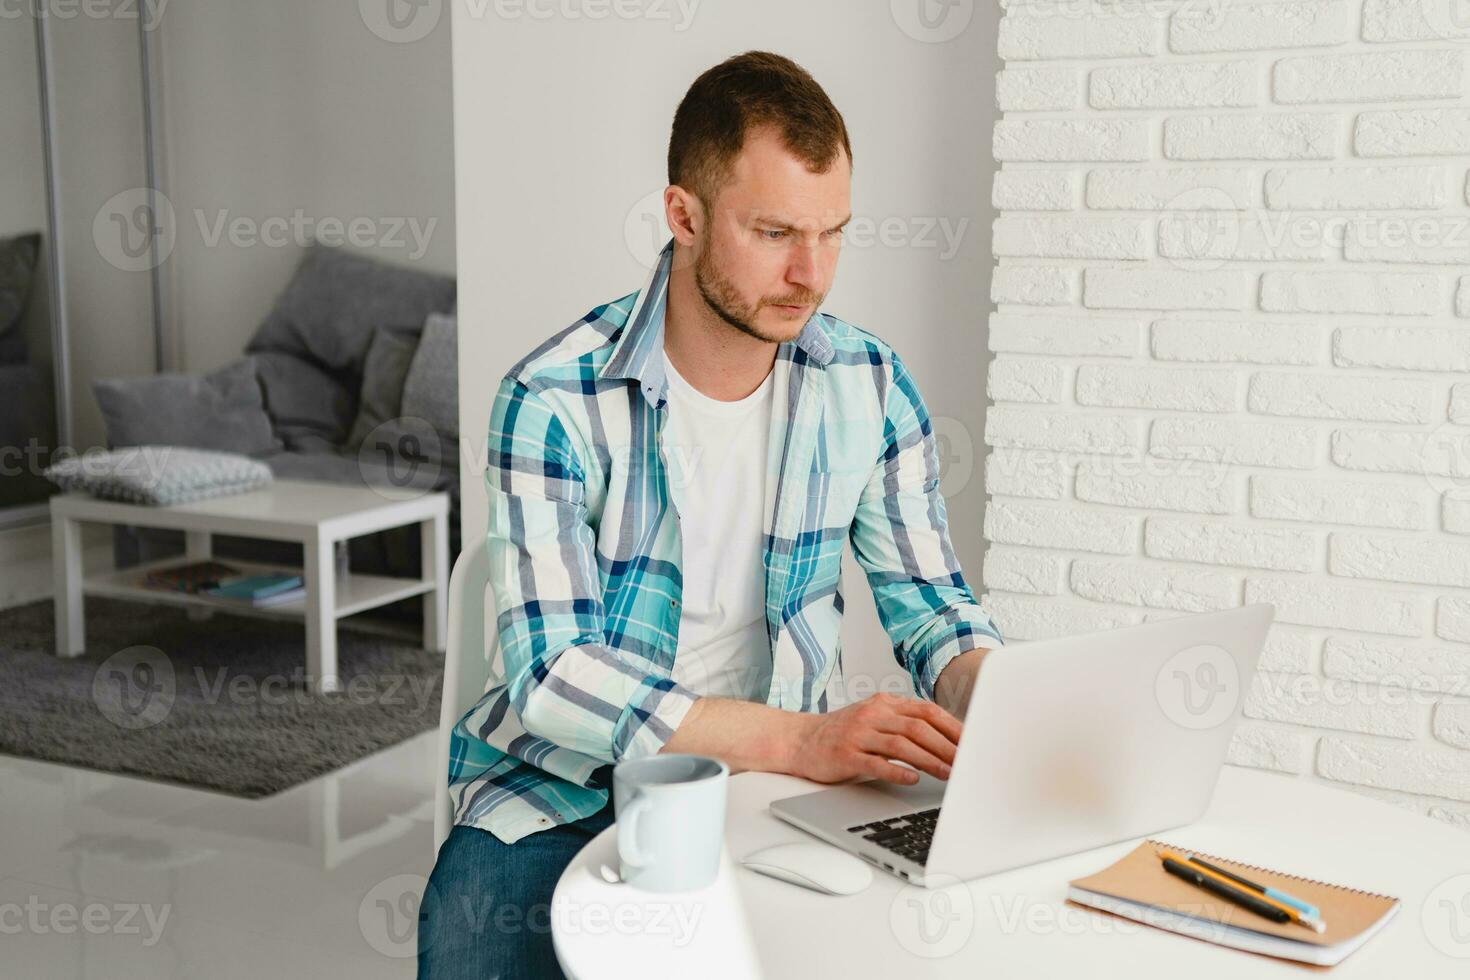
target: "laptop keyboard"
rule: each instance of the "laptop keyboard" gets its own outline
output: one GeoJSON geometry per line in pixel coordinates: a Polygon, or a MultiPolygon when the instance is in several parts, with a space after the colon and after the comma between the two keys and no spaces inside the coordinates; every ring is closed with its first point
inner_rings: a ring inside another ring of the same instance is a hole
{"type": "Polygon", "coordinates": [[[849,828],[849,832],[921,865],[926,863],[940,808],[934,808],[849,828]]]}

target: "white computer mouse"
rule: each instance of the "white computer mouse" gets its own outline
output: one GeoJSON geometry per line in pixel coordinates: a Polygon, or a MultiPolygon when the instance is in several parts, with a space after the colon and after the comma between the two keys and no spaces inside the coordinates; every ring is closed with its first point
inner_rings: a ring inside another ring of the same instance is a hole
{"type": "Polygon", "coordinates": [[[754,852],[741,859],[741,865],[759,873],[828,894],[849,895],[863,891],[871,884],[873,876],[870,867],[858,858],[823,843],[801,841],[774,845],[754,852]]]}

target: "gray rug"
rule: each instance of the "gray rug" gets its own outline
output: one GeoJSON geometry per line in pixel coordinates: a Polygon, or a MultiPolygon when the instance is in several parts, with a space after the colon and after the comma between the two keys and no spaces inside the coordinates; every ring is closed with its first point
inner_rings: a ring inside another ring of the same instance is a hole
{"type": "Polygon", "coordinates": [[[48,600],[0,611],[0,753],[174,782],[250,798],[265,796],[329,772],[438,725],[443,655],[430,654],[408,642],[341,627],[338,634],[340,693],[314,695],[305,683],[304,630],[299,623],[220,614],[205,622],[190,622],[182,609],[90,597],[86,602],[87,654],[71,659],[55,658],[52,604],[48,600]]]}

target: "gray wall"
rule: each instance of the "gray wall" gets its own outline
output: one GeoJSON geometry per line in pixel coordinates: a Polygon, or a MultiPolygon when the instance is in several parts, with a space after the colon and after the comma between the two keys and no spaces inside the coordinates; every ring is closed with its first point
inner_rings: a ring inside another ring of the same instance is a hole
{"type": "Polygon", "coordinates": [[[373,245],[348,247],[453,275],[455,267],[449,18],[444,15],[424,38],[406,44],[387,40],[370,30],[356,3],[302,3],[297,0],[202,0],[168,6],[159,36],[168,189],[179,231],[168,269],[170,295],[168,331],[180,369],[204,371],[234,360],[289,278],[302,252],[292,231],[284,245],[209,240],[221,215],[259,225],[270,219],[292,219],[299,208],[307,221],[368,219],[374,224],[373,245]],[[430,231],[422,256],[406,229],[395,246],[386,219],[412,220],[430,231]]]}

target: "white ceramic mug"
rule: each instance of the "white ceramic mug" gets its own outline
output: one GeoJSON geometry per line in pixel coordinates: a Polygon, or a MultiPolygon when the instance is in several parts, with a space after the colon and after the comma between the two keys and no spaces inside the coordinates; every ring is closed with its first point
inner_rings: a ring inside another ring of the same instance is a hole
{"type": "Polygon", "coordinates": [[[618,763],[612,776],[621,878],[626,883],[649,891],[676,892],[696,890],[712,884],[718,873],[722,849],[729,767],[719,760],[699,755],[665,754],[618,763]]]}

